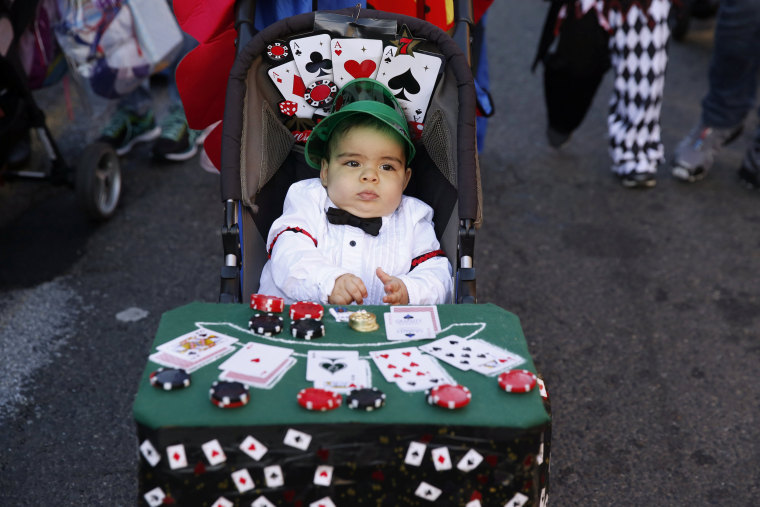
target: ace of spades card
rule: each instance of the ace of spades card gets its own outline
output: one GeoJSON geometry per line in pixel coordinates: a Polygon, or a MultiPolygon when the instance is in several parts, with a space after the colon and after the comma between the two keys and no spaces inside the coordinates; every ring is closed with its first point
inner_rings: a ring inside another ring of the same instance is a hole
{"type": "Polygon", "coordinates": [[[378,70],[383,51],[383,43],[380,39],[348,38],[344,39],[331,39],[331,53],[333,68],[334,81],[340,88],[353,79],[362,78],[375,78],[378,70]]]}
{"type": "Polygon", "coordinates": [[[333,66],[331,58],[330,41],[332,40],[328,34],[318,34],[310,36],[292,39],[289,43],[297,69],[306,87],[316,81],[326,79],[333,82],[333,66]]]}
{"type": "Polygon", "coordinates": [[[396,50],[395,46],[388,46],[384,49],[376,79],[391,90],[405,113],[408,122],[423,123],[437,80],[443,61],[442,56],[415,50],[414,55],[406,54],[395,55],[396,50]]]}

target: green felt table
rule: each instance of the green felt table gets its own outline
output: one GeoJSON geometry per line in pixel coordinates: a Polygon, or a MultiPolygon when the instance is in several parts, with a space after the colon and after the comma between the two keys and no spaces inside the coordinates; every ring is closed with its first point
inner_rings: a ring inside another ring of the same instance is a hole
{"type": "MultiPolygon", "coordinates": [[[[248,331],[248,321],[254,312],[247,305],[204,303],[195,302],[172,310],[162,316],[151,352],[159,345],[200,326],[238,338],[242,344],[252,341],[293,348],[297,362],[272,389],[251,389],[251,399],[247,406],[233,409],[220,409],[209,402],[209,388],[221,371],[218,367],[229,355],[193,372],[191,387],[176,391],[163,391],[150,386],[149,374],[161,365],[148,361],[142,376],[133,409],[135,422],[151,429],[174,427],[202,427],[350,423],[383,424],[432,424],[450,426],[495,427],[523,430],[545,426],[551,421],[537,389],[525,394],[506,393],[498,385],[496,377],[489,377],[470,371],[462,371],[445,363],[440,363],[457,382],[468,387],[472,393],[472,402],[461,410],[448,410],[427,405],[424,392],[406,393],[386,381],[370,359],[373,385],[386,393],[387,399],[385,408],[371,412],[351,410],[344,406],[324,413],[308,411],[297,405],[296,396],[299,390],[312,384],[305,378],[307,352],[311,349],[358,350],[361,357],[368,359],[369,351],[419,345],[429,341],[394,342],[386,340],[383,315],[390,308],[386,306],[366,306],[360,307],[376,314],[380,328],[375,332],[359,333],[349,328],[347,323],[336,322],[326,309],[324,320],[326,334],[321,339],[306,341],[289,336],[288,308],[283,312],[286,322],[285,329],[278,336],[264,337],[248,331]]],[[[526,362],[518,367],[536,372],[517,316],[493,304],[439,305],[438,310],[442,329],[437,338],[453,335],[465,338],[481,338],[526,358],[526,362]]]]}

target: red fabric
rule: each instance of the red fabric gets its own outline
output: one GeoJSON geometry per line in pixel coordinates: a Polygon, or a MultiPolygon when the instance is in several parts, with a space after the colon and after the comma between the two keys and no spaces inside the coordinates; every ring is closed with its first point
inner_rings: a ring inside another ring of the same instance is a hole
{"type": "Polygon", "coordinates": [[[174,0],[173,4],[175,15],[180,26],[183,30],[201,43],[205,42],[234,26],[234,0],[174,0]]]}
{"type": "Polygon", "coordinates": [[[234,61],[235,51],[234,41],[236,36],[235,30],[230,28],[219,35],[214,39],[200,45],[184,57],[177,67],[176,74],[176,81],[178,90],[183,102],[189,126],[195,129],[203,129],[222,119],[224,111],[226,86],[228,77],[234,61]]]}

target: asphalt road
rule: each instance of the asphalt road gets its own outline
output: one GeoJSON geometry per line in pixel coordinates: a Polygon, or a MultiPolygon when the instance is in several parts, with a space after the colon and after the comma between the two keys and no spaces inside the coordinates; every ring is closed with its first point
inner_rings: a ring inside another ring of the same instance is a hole
{"type": "MultiPolygon", "coordinates": [[[[553,411],[550,505],[756,505],[760,489],[760,384],[757,379],[760,350],[760,194],[739,187],[735,174],[750,138],[749,132],[722,152],[716,166],[705,181],[690,186],[673,181],[664,165],[656,189],[643,191],[624,190],[611,175],[606,147],[606,105],[612,85],[608,75],[586,120],[568,145],[559,152],[546,145],[541,73],[529,70],[547,3],[505,0],[495,3],[489,18],[488,44],[497,114],[491,121],[481,161],[485,220],[475,245],[479,300],[499,305],[519,315],[536,364],[546,380],[553,411]]],[[[114,219],[97,227],[84,218],[72,191],[34,182],[11,182],[0,186],[0,417],[0,505],[134,505],[138,456],[131,406],[161,313],[191,301],[216,301],[221,253],[220,229],[222,214],[216,175],[201,171],[196,160],[169,166],[151,163],[147,147],[139,147],[122,160],[125,180],[123,201],[114,219]],[[146,312],[142,319],[131,321],[116,316],[133,307],[146,312]]],[[[672,43],[662,118],[663,136],[668,153],[698,118],[713,38],[710,21],[697,23],[683,43],[672,43]]],[[[39,93],[66,155],[73,159],[102,122],[103,110],[90,117],[78,107],[73,121],[67,117],[60,89],[39,93]]],[[[755,114],[749,115],[747,132],[758,123],[755,114]]]]}

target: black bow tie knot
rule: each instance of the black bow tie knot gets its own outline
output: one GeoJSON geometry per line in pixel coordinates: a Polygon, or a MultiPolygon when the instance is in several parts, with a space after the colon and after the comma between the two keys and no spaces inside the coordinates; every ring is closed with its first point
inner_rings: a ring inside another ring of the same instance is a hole
{"type": "Polygon", "coordinates": [[[333,224],[338,225],[348,225],[360,228],[365,232],[373,236],[378,236],[382,224],[382,218],[378,217],[370,218],[364,218],[358,217],[344,210],[336,208],[330,207],[326,213],[328,221],[333,224]]]}

